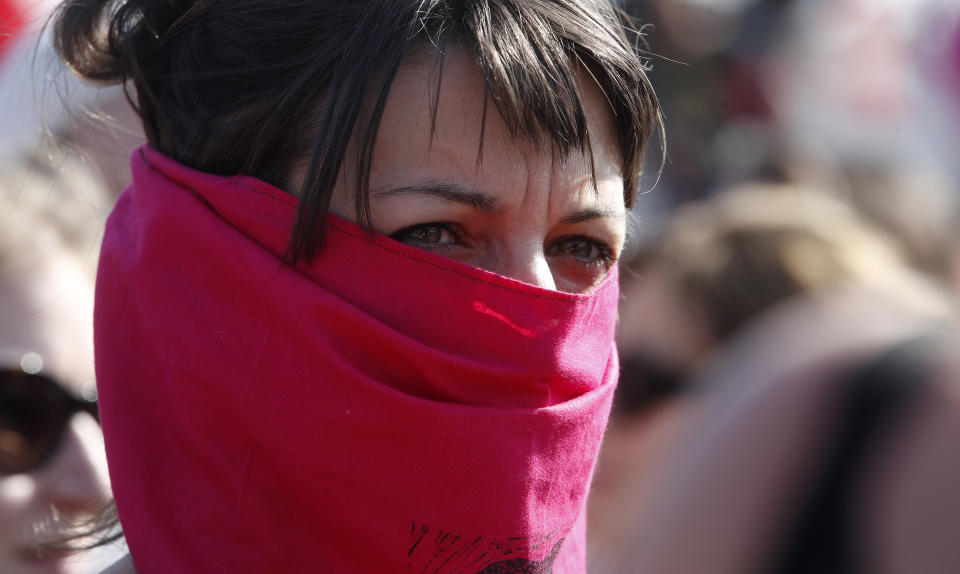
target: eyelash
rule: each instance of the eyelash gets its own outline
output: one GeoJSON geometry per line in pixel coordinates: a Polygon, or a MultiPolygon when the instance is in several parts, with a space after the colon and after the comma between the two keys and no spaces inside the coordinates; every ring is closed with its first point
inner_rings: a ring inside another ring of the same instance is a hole
{"type": "MultiPolygon", "coordinates": [[[[407,227],[390,234],[390,237],[398,241],[415,246],[420,246],[433,252],[446,253],[454,248],[465,244],[463,231],[458,225],[441,222],[431,222],[407,227]],[[418,231],[434,228],[450,233],[454,240],[449,243],[440,243],[410,240],[411,235],[418,231]]],[[[583,235],[571,235],[561,237],[553,242],[547,249],[547,254],[563,254],[556,250],[565,242],[583,241],[598,249],[599,254],[597,258],[590,260],[570,255],[584,264],[601,268],[610,268],[617,260],[612,249],[605,243],[583,235]]]]}
{"type": "Polygon", "coordinates": [[[447,223],[437,222],[431,222],[429,223],[419,224],[407,227],[390,234],[391,238],[404,243],[415,246],[430,246],[424,248],[435,252],[444,253],[459,245],[463,245],[463,233],[459,226],[447,223]],[[410,237],[414,232],[431,228],[436,228],[442,231],[446,231],[452,235],[454,241],[451,243],[439,243],[420,241],[411,241],[410,237]]]}
{"type": "Polygon", "coordinates": [[[585,242],[598,250],[599,255],[594,259],[583,258],[573,255],[567,255],[582,262],[587,265],[603,268],[609,268],[616,262],[616,258],[612,249],[605,243],[587,236],[581,235],[563,236],[554,241],[547,251],[548,254],[566,242],[580,241],[585,242]]]}

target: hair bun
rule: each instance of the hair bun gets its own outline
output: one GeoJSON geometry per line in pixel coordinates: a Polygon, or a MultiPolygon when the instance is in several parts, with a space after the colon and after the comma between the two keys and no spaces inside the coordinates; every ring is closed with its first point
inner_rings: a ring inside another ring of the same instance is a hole
{"type": "Polygon", "coordinates": [[[111,83],[134,79],[144,70],[156,70],[158,65],[163,66],[163,46],[167,38],[193,14],[210,4],[210,0],[128,0],[119,2],[115,0],[65,0],[58,8],[54,16],[54,45],[59,55],[77,74],[94,81],[111,83]]]}

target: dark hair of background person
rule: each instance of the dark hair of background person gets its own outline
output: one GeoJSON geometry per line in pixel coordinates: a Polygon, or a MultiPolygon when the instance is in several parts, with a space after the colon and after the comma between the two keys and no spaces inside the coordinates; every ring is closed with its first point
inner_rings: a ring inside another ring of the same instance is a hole
{"type": "MultiPolygon", "coordinates": [[[[161,0],[96,1],[66,0],[53,16],[54,40],[59,55],[80,76],[103,83],[122,83],[143,124],[149,144],[159,151],[192,168],[219,175],[249,174],[283,188],[302,184],[298,211],[287,254],[291,263],[310,259],[322,246],[322,232],[333,189],[354,136],[358,150],[355,177],[357,218],[369,229],[368,182],[375,140],[392,82],[403,60],[433,46],[436,84],[432,105],[435,115],[446,49],[460,47],[473,53],[490,99],[513,135],[553,149],[561,159],[576,150],[589,151],[590,140],[575,78],[577,70],[586,69],[604,92],[617,125],[627,206],[633,203],[645,147],[661,123],[658,104],[639,51],[640,31],[631,39],[628,18],[610,2],[591,0],[161,0]],[[296,167],[307,165],[304,182],[288,182],[296,167]]],[[[480,138],[477,162],[483,158],[480,138]]]]}
{"type": "Polygon", "coordinates": [[[692,309],[702,314],[714,340],[723,340],[776,304],[798,295],[811,295],[853,284],[881,284],[890,291],[923,293],[931,286],[909,271],[899,246],[846,203],[818,190],[794,186],[757,184],[729,190],[709,201],[692,203],[679,210],[664,233],[646,255],[642,265],[658,268],[665,272],[692,309]]]}
{"type": "MultiPolygon", "coordinates": [[[[650,349],[635,340],[627,322],[639,319],[625,307],[621,328],[622,375],[614,405],[618,415],[639,412],[685,391],[690,377],[708,349],[719,348],[754,320],[792,297],[816,295],[854,285],[876,285],[903,296],[940,298],[926,291],[937,287],[909,271],[903,248],[852,205],[818,188],[758,183],[731,188],[710,199],[685,204],[676,213],[657,237],[624,266],[641,282],[664,280],[698,337],[689,332],[683,338],[695,337],[685,346],[659,328],[656,339],[673,350],[671,358],[662,357],[663,349],[650,349]]],[[[629,272],[623,289],[628,300],[635,286],[630,284],[629,272]]]]}

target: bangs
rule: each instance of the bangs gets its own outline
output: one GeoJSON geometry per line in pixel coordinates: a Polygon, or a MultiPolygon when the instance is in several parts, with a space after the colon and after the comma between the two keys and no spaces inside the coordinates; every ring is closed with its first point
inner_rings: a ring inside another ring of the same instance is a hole
{"type": "MultiPolygon", "coordinates": [[[[549,146],[561,159],[579,151],[592,161],[592,148],[578,78],[591,77],[605,97],[616,127],[623,160],[622,171],[625,184],[625,205],[633,204],[645,144],[659,125],[658,107],[646,74],[647,70],[636,48],[640,40],[638,32],[632,42],[627,38],[625,17],[606,5],[607,10],[587,11],[582,2],[506,1],[491,0],[484,2],[424,2],[418,15],[419,29],[414,38],[437,48],[435,94],[439,93],[443,72],[444,54],[449,46],[462,46],[474,55],[484,81],[486,93],[482,123],[486,120],[486,102],[491,100],[513,138],[530,142],[541,148],[549,146]]],[[[431,102],[435,117],[438,103],[436,95],[431,102]]],[[[480,157],[483,148],[481,127],[480,157]]]]}
{"type": "Polygon", "coordinates": [[[162,2],[64,0],[53,17],[57,53],[76,72],[92,81],[121,84],[141,121],[149,143],[157,150],[196,170],[222,175],[249,174],[300,195],[286,261],[309,261],[322,247],[331,198],[349,151],[358,223],[371,229],[368,194],[374,144],[393,81],[404,59],[434,50],[436,87],[432,100],[434,125],[447,46],[471,53],[483,78],[485,94],[478,161],[482,156],[487,101],[493,104],[513,138],[548,147],[560,159],[581,151],[594,165],[580,81],[591,76],[606,99],[617,132],[627,208],[634,200],[645,146],[657,129],[664,140],[659,108],[638,48],[643,38],[612,0],[253,0],[162,2]]]}

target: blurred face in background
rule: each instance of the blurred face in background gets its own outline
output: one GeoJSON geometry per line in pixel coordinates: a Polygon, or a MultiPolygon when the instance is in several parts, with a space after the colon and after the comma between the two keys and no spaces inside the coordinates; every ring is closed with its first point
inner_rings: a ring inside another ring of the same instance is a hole
{"type": "Polygon", "coordinates": [[[949,44],[957,26],[956,3],[933,0],[817,0],[793,3],[789,30],[767,73],[766,88],[792,146],[819,161],[843,163],[935,163],[956,174],[954,155],[957,129],[955,92],[949,44]]]}
{"type": "MultiPolygon", "coordinates": [[[[109,496],[102,434],[96,419],[86,412],[74,412],[67,420],[56,446],[40,465],[27,472],[17,472],[14,467],[0,468],[0,572],[7,574],[90,572],[94,568],[84,557],[37,553],[39,543],[63,536],[62,526],[75,518],[96,513],[107,503],[109,496]]],[[[93,397],[92,341],[93,282],[73,257],[60,249],[51,247],[39,258],[26,265],[4,265],[0,274],[0,367],[7,373],[35,372],[59,383],[60,389],[76,397],[93,397]]],[[[0,446],[6,466],[27,456],[17,450],[25,438],[0,417],[0,446]]],[[[10,395],[5,397],[10,408],[10,395]]],[[[23,414],[23,405],[16,407],[23,414]]]]}
{"type": "Polygon", "coordinates": [[[683,296],[678,285],[669,272],[658,265],[649,265],[623,286],[624,300],[621,304],[620,322],[618,334],[621,354],[626,358],[633,356],[641,357],[672,373],[685,376],[693,372],[712,352],[716,343],[711,329],[704,316],[690,299],[683,296]]]}

